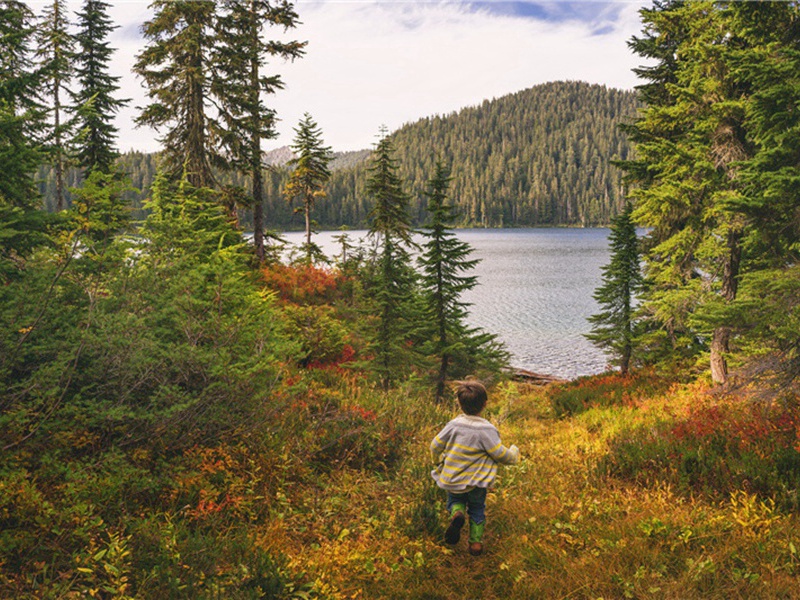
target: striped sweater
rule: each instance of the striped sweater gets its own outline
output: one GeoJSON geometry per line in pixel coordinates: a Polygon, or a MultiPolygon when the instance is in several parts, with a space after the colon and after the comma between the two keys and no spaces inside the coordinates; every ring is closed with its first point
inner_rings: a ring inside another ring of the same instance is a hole
{"type": "Polygon", "coordinates": [[[466,492],[476,487],[487,488],[494,483],[497,472],[497,464],[516,464],[520,459],[519,451],[516,446],[506,447],[501,443],[498,431],[489,421],[481,417],[461,414],[446,425],[435,437],[431,443],[430,449],[433,460],[437,465],[431,474],[439,487],[451,492],[460,493],[466,492]]]}

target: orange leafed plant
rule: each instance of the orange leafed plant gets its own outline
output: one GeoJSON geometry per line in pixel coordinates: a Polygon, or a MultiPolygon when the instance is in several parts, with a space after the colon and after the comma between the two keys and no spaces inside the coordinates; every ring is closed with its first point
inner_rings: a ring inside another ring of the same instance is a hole
{"type": "Polygon", "coordinates": [[[277,292],[279,297],[282,301],[300,304],[323,304],[331,302],[336,298],[338,289],[345,277],[336,271],[321,268],[311,265],[288,266],[276,264],[263,268],[262,273],[263,280],[269,288],[277,292]]]}

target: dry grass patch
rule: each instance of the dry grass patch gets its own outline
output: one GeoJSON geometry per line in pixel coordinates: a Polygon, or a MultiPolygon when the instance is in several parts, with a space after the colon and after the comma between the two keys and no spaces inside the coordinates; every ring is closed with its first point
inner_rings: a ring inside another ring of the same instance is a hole
{"type": "MultiPolygon", "coordinates": [[[[429,478],[427,443],[441,423],[420,423],[420,432],[403,465],[394,473],[380,477],[349,470],[335,471],[321,489],[305,490],[314,501],[274,522],[267,542],[271,550],[283,552],[293,573],[305,577],[311,598],[485,599],[578,598],[800,598],[797,582],[800,539],[797,516],[778,512],[769,501],[742,492],[721,501],[683,494],[667,483],[642,484],[599,474],[596,463],[608,452],[610,442],[630,425],[651,426],[685,416],[696,399],[696,390],[685,390],[634,402],[591,408],[574,418],[556,418],[543,391],[531,387],[503,387],[487,416],[498,424],[504,441],[519,445],[525,460],[519,466],[502,469],[496,487],[487,498],[486,554],[477,558],[467,555],[465,538],[453,549],[441,542],[445,522],[444,497],[429,478]]],[[[446,422],[447,410],[425,416],[446,422]]]]}

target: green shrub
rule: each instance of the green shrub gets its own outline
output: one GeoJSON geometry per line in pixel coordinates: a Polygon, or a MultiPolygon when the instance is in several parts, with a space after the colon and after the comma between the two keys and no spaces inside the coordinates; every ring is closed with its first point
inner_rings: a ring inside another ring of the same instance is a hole
{"type": "Polygon", "coordinates": [[[593,407],[606,407],[640,402],[654,396],[668,387],[668,381],[647,371],[643,371],[632,375],[624,376],[617,373],[607,373],[602,375],[582,377],[567,383],[549,386],[547,395],[555,415],[560,418],[577,415],[593,407]]]}
{"type": "Polygon", "coordinates": [[[447,520],[445,499],[447,494],[440,489],[430,475],[431,467],[427,464],[415,462],[409,467],[409,472],[404,478],[413,490],[412,501],[405,505],[402,514],[403,532],[412,539],[424,535],[430,536],[438,541],[443,539],[445,527],[447,520]]]}
{"type": "Polygon", "coordinates": [[[262,599],[280,598],[286,582],[282,569],[282,563],[257,546],[244,530],[229,531],[224,534],[194,530],[181,523],[165,518],[153,518],[138,523],[132,536],[132,567],[137,574],[135,590],[138,597],[186,599],[203,598],[262,599]]]}
{"type": "Polygon", "coordinates": [[[800,412],[797,405],[780,407],[741,403],[696,406],[688,416],[673,423],[663,422],[658,425],[622,431],[611,443],[608,454],[598,462],[600,473],[632,479],[641,483],[649,483],[657,479],[667,481],[686,493],[701,493],[716,497],[726,497],[739,489],[774,499],[778,507],[788,510],[800,509],[800,455],[796,423],[800,421],[800,412]]]}

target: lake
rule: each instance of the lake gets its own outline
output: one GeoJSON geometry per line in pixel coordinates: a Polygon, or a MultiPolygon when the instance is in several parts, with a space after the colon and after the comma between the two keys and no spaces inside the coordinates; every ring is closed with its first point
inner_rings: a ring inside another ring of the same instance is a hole
{"type": "MultiPolygon", "coordinates": [[[[570,378],[602,372],[607,368],[607,357],[582,336],[591,329],[586,318],[599,311],[592,295],[601,281],[601,268],[609,262],[608,239],[609,230],[604,228],[584,229],[481,229],[459,230],[456,235],[474,248],[474,257],[482,260],[473,272],[478,276],[478,286],[464,295],[464,300],[471,303],[469,323],[497,335],[511,353],[513,366],[537,372],[570,378]]],[[[331,239],[341,232],[321,232],[314,237],[315,241],[330,257],[340,250],[331,239]]],[[[283,234],[293,245],[302,243],[303,234],[299,231],[283,234]]],[[[365,238],[365,231],[349,231],[353,241],[365,238]]]]}

